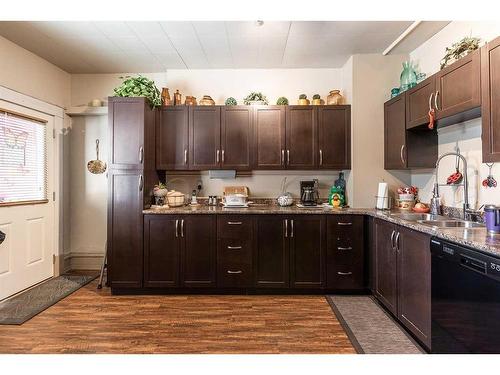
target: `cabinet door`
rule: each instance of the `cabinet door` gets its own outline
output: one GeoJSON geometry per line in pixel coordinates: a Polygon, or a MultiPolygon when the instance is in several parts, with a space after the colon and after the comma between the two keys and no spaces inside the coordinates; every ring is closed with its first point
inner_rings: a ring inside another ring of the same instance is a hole
{"type": "Polygon", "coordinates": [[[405,107],[405,94],[402,94],[394,98],[384,104],[384,169],[406,169],[406,148],[405,107]]]}
{"type": "Polygon", "coordinates": [[[325,286],[325,249],[326,245],[325,218],[323,215],[295,215],[290,217],[289,224],[290,258],[290,286],[293,288],[321,288],[325,286]]]}
{"type": "Polygon", "coordinates": [[[364,220],[362,215],[330,215],[327,220],[327,285],[329,289],[344,290],[359,290],[364,288],[364,220]]]}
{"type": "Polygon", "coordinates": [[[220,107],[212,106],[199,106],[190,108],[189,120],[190,154],[189,161],[190,169],[201,170],[215,169],[220,167],[221,156],[220,141],[220,107]]]}
{"type": "Polygon", "coordinates": [[[216,287],[216,219],[211,215],[186,215],[181,218],[179,231],[183,245],[181,252],[181,284],[185,287],[216,287]]]}
{"type": "Polygon", "coordinates": [[[144,161],[144,145],[145,111],[152,111],[147,107],[144,98],[127,98],[109,97],[109,112],[108,119],[109,123],[110,145],[110,149],[109,168],[124,169],[142,169],[144,161]]]}
{"type": "Polygon", "coordinates": [[[248,170],[251,169],[251,159],[252,135],[252,116],[253,112],[251,107],[247,106],[227,106],[222,108],[221,113],[221,159],[222,167],[228,169],[248,170]]]}
{"type": "Polygon", "coordinates": [[[180,253],[179,224],[179,217],[170,215],[146,215],[144,218],[144,287],[177,287],[179,283],[180,253]]]}
{"type": "Polygon", "coordinates": [[[185,106],[170,106],[161,109],[159,119],[156,126],[156,168],[162,170],[184,170],[188,169],[188,111],[189,107],[185,106]]]}
{"type": "Polygon", "coordinates": [[[285,169],[285,164],[285,106],[254,106],[254,167],[257,169],[285,169]]]}
{"type": "Polygon", "coordinates": [[[397,257],[395,249],[393,245],[396,232],[394,225],[380,220],[375,220],[375,278],[375,294],[380,301],[385,305],[388,310],[395,314],[397,313],[397,257]]]}
{"type": "Polygon", "coordinates": [[[430,236],[425,234],[401,227],[397,228],[399,234],[396,238],[396,244],[398,251],[398,317],[400,321],[428,347],[430,347],[431,315],[431,267],[430,236]]]}
{"type": "Polygon", "coordinates": [[[109,180],[108,207],[108,236],[107,242],[110,260],[111,288],[138,288],[142,287],[143,271],[143,217],[142,213],[143,205],[143,176],[140,171],[128,170],[109,170],[108,175],[109,180]]]}
{"type": "Polygon", "coordinates": [[[436,119],[442,119],[481,106],[481,99],[480,50],[473,52],[447,67],[443,69],[436,74],[436,96],[435,105],[437,110],[436,115],[436,119]]]}
{"type": "Polygon", "coordinates": [[[318,161],[318,144],[317,131],[316,112],[313,106],[286,106],[286,167],[290,169],[313,169],[317,167],[318,161]]]}
{"type": "Polygon", "coordinates": [[[481,55],[482,73],[481,71],[482,95],[481,107],[482,115],[482,149],[483,163],[490,162],[500,162],[500,65],[500,38],[497,38],[481,48],[481,55]]]}
{"type": "Polygon", "coordinates": [[[351,121],[350,106],[322,106],[318,108],[319,163],[319,168],[324,169],[350,169],[351,163],[351,150],[350,146],[351,142],[351,121]]]}
{"type": "Polygon", "coordinates": [[[434,106],[434,97],[436,89],[436,80],[435,76],[431,76],[406,92],[406,128],[408,129],[424,125],[429,123],[429,117],[428,115],[430,108],[434,106]]]}
{"type": "Polygon", "coordinates": [[[284,236],[289,234],[285,232],[285,217],[278,215],[262,215],[255,219],[256,227],[255,233],[256,237],[256,243],[254,261],[255,287],[280,288],[284,288],[289,287],[289,258],[288,239],[284,236]]]}

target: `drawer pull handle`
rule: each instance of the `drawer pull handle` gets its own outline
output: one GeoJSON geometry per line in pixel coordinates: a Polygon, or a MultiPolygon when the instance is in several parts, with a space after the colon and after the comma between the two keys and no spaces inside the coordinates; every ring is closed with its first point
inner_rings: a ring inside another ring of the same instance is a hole
{"type": "Polygon", "coordinates": [[[352,225],[352,222],[338,222],[338,225],[341,226],[348,226],[352,225]]]}
{"type": "Polygon", "coordinates": [[[229,225],[240,225],[243,223],[241,222],[232,222],[230,221],[226,223],[229,225]]]}
{"type": "Polygon", "coordinates": [[[338,250],[346,251],[348,250],[352,250],[352,247],[337,247],[338,250]]]}
{"type": "Polygon", "coordinates": [[[227,273],[230,274],[240,274],[244,272],[240,270],[234,271],[228,270],[227,273]]]}
{"type": "Polygon", "coordinates": [[[235,250],[242,249],[242,246],[227,246],[227,249],[231,250],[235,250]]]}
{"type": "Polygon", "coordinates": [[[352,275],[352,272],[339,272],[341,271],[337,272],[338,275],[345,276],[352,275]]]}

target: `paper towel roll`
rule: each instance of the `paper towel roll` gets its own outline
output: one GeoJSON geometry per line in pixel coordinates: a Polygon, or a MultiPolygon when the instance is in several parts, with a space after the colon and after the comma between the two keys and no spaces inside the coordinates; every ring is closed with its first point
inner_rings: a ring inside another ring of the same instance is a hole
{"type": "Polygon", "coordinates": [[[379,209],[385,209],[389,208],[388,189],[388,184],[384,182],[380,182],[378,186],[378,191],[376,204],[376,208],[379,209]]]}

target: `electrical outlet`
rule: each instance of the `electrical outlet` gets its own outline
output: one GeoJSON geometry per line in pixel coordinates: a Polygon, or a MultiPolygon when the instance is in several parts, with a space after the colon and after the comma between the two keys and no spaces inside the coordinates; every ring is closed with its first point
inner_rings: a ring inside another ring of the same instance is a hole
{"type": "Polygon", "coordinates": [[[202,181],[200,179],[197,183],[197,190],[200,191],[203,189],[202,181]]]}

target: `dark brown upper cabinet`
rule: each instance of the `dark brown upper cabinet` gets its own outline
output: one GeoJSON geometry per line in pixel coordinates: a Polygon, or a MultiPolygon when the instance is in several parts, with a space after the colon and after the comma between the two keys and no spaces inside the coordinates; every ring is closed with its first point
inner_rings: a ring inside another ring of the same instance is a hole
{"type": "Polygon", "coordinates": [[[500,38],[497,38],[486,44],[481,50],[481,63],[482,107],[482,156],[483,162],[500,162],[500,65],[500,38]]]}
{"type": "Polygon", "coordinates": [[[429,111],[434,105],[433,101],[436,93],[436,76],[431,76],[409,90],[405,93],[406,99],[406,128],[409,129],[420,126],[429,124],[429,111]]]}
{"type": "Polygon", "coordinates": [[[388,170],[395,169],[403,169],[407,167],[406,158],[406,153],[405,100],[405,94],[401,94],[390,100],[384,104],[384,168],[388,170]]]}
{"type": "Polygon", "coordinates": [[[153,167],[154,169],[155,159],[154,152],[155,114],[145,99],[138,97],[129,98],[121,97],[110,97],[108,101],[109,105],[108,114],[110,142],[109,168],[115,169],[141,169],[153,167]]]}
{"type": "Polygon", "coordinates": [[[320,169],[350,169],[351,165],[351,114],[349,105],[340,105],[336,106],[319,106],[317,109],[318,113],[317,117],[318,123],[318,154],[319,160],[318,165],[320,169]]]}
{"type": "Polygon", "coordinates": [[[219,168],[221,164],[221,157],[220,129],[221,125],[220,118],[221,106],[192,106],[189,112],[189,138],[190,142],[189,163],[190,169],[199,170],[206,170],[219,168]]]}
{"type": "Polygon", "coordinates": [[[317,113],[313,106],[294,106],[286,106],[286,141],[285,160],[287,169],[314,169],[318,164],[318,146],[317,123],[316,119],[317,113]]]}
{"type": "Polygon", "coordinates": [[[434,107],[436,111],[436,118],[441,126],[461,122],[479,116],[480,114],[479,106],[481,105],[481,55],[479,50],[477,50],[441,70],[435,74],[436,84],[436,90],[434,98],[434,107]],[[439,121],[443,119],[447,119],[447,121],[439,121]],[[469,113],[472,109],[477,109],[469,113]]]}
{"type": "Polygon", "coordinates": [[[221,148],[220,155],[221,167],[227,169],[247,170],[251,169],[252,163],[251,159],[253,142],[252,143],[253,135],[252,129],[253,119],[253,111],[251,107],[247,106],[225,106],[221,108],[221,148]]]}
{"type": "Polygon", "coordinates": [[[185,170],[189,169],[189,130],[188,132],[189,125],[188,116],[189,106],[169,106],[161,108],[159,112],[159,119],[156,126],[156,168],[162,170],[185,170]]]}
{"type": "Polygon", "coordinates": [[[285,121],[285,106],[256,106],[254,112],[254,169],[281,169],[285,168],[285,143],[286,139],[285,134],[286,130],[285,121]]]}

